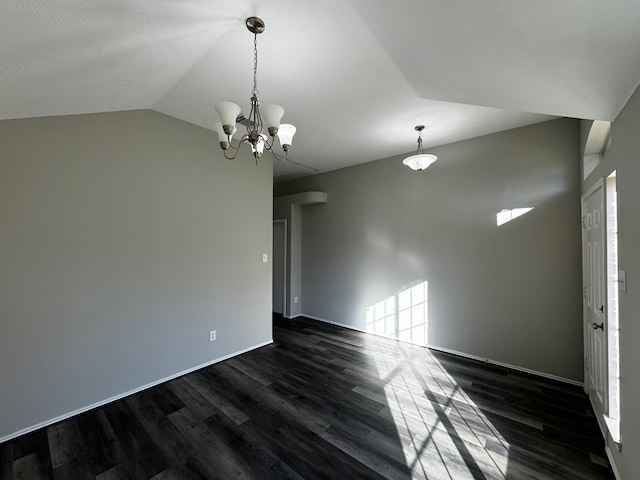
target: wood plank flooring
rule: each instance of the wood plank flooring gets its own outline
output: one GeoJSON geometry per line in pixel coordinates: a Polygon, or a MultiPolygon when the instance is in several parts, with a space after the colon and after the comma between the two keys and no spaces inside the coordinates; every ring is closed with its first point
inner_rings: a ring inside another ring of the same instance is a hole
{"type": "Polygon", "coordinates": [[[37,479],[155,479],[509,479],[613,479],[603,448],[603,442],[586,397],[580,388],[341,328],[305,319],[279,322],[274,326],[274,344],[217,364],[0,445],[0,480],[37,479]]]}

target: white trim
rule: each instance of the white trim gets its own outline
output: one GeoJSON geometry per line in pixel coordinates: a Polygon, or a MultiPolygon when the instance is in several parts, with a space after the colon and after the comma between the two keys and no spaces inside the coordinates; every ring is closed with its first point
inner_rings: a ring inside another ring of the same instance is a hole
{"type": "MultiPolygon", "coordinates": [[[[584,383],[570,379],[529,369],[473,355],[446,348],[429,345],[426,348],[447,353],[456,355],[483,362],[483,363],[495,365],[530,374],[558,381],[565,383],[582,387],[584,383]]],[[[302,316],[315,320],[339,326],[364,333],[375,335],[377,334],[349,325],[305,314],[302,314],[302,316]]],[[[395,340],[402,341],[394,338],[385,336],[385,337],[395,340]]]]}
{"type": "Polygon", "coordinates": [[[622,480],[622,476],[620,475],[616,465],[613,459],[613,456],[611,451],[608,445],[606,446],[605,447],[605,451],[609,460],[609,463],[616,479],[617,480],[622,480]]]}
{"type": "Polygon", "coordinates": [[[403,340],[397,338],[382,334],[367,331],[363,329],[342,323],[328,320],[304,314],[301,314],[301,316],[322,322],[331,324],[355,331],[385,338],[403,343],[405,343],[419,347],[426,348],[422,345],[421,345],[403,340]]]}
{"type": "Polygon", "coordinates": [[[583,194],[581,198],[584,199],[588,198],[590,196],[594,193],[600,188],[604,188],[604,177],[599,177],[583,194]]]}
{"type": "MultiPolygon", "coordinates": [[[[364,333],[369,333],[374,334],[371,332],[366,332],[365,330],[353,326],[338,322],[329,320],[322,318],[304,314],[299,315],[310,319],[320,321],[322,322],[331,324],[349,329],[364,333]]],[[[386,337],[389,338],[391,337],[386,337]]]]}
{"type": "Polygon", "coordinates": [[[604,422],[611,440],[618,446],[621,445],[620,422],[619,420],[608,416],[609,415],[603,415],[604,422]]]}
{"type": "Polygon", "coordinates": [[[174,379],[236,356],[273,343],[273,339],[236,352],[218,358],[200,365],[147,384],[109,398],[56,417],[22,429],[6,436],[0,438],[0,444],[42,428],[105,405],[174,379]]]}

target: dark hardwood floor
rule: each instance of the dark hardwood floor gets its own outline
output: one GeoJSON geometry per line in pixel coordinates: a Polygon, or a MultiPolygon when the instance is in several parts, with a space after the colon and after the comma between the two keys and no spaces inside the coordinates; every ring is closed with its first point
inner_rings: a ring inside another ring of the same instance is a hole
{"type": "Polygon", "coordinates": [[[53,478],[58,479],[295,479],[427,478],[432,479],[613,479],[603,448],[603,442],[585,396],[580,388],[345,329],[309,320],[279,321],[274,328],[274,344],[203,369],[132,396],[0,445],[0,480],[53,478]]]}

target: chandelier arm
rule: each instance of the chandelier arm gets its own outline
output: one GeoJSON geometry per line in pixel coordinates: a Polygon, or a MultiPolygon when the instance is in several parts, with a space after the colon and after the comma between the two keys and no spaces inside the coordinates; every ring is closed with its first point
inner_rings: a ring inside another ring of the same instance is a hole
{"type": "MultiPolygon", "coordinates": [[[[270,147],[265,149],[270,151],[275,159],[279,161],[283,161],[283,159],[277,154],[276,153],[276,149],[273,147],[275,146],[273,142],[270,147]]],[[[287,151],[284,151],[285,158],[288,158],[287,151]]]]}
{"type": "Polygon", "coordinates": [[[268,137],[264,136],[263,139],[265,145],[265,149],[268,150],[272,150],[275,144],[275,137],[271,137],[271,142],[269,142],[269,138],[268,137]]]}
{"type": "Polygon", "coordinates": [[[238,147],[233,150],[234,152],[235,153],[231,156],[227,156],[227,151],[225,150],[223,150],[223,154],[226,160],[231,160],[235,159],[239,151],[238,147]]]}
{"type": "Polygon", "coordinates": [[[237,147],[234,147],[232,143],[231,142],[231,137],[228,137],[229,142],[228,140],[229,149],[233,151],[234,152],[232,156],[228,156],[227,154],[227,150],[223,150],[224,157],[229,160],[231,160],[235,159],[238,153],[243,142],[244,142],[248,140],[248,135],[243,135],[240,139],[237,147]]]}
{"type": "Polygon", "coordinates": [[[239,149],[243,142],[247,141],[250,135],[246,134],[239,139],[238,147],[235,148],[238,149],[239,149]]]}

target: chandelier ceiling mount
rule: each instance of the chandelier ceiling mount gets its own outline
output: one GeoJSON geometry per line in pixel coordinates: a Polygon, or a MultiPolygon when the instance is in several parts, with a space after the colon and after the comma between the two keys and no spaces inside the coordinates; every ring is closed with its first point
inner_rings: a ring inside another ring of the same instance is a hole
{"type": "Polygon", "coordinates": [[[256,34],[260,34],[264,32],[265,28],[265,23],[261,18],[257,17],[248,17],[245,22],[247,27],[250,32],[256,34]]]}

